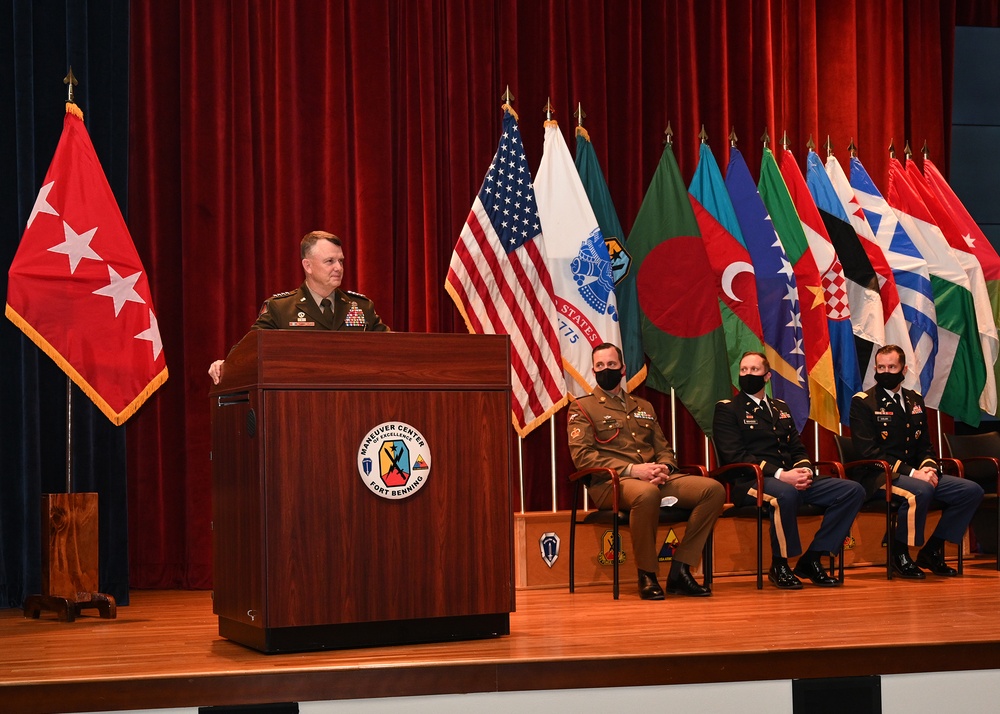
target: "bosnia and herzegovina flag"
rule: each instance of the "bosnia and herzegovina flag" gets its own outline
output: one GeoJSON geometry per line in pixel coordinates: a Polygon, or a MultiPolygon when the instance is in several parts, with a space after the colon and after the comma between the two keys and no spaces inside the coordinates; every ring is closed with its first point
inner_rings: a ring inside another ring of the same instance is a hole
{"type": "Polygon", "coordinates": [[[754,267],[766,355],[771,367],[771,384],[773,396],[788,403],[798,431],[802,431],[809,416],[809,397],[798,290],[792,265],[779,240],[769,215],[741,154],[736,147],[731,147],[725,183],[754,267]]]}
{"type": "Polygon", "coordinates": [[[732,395],[726,357],[726,346],[718,300],[718,280],[711,268],[689,198],[673,153],[672,144],[667,143],[627,241],[637,275],[637,291],[640,308],[644,349],[650,360],[647,385],[667,393],[671,387],[707,436],[711,437],[715,403],[732,395]]]}

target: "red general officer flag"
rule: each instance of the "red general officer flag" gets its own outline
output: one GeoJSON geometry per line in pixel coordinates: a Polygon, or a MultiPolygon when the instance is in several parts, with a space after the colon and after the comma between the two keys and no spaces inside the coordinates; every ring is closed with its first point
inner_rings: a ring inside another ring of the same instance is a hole
{"type": "Polygon", "coordinates": [[[49,355],[115,425],[122,425],[167,378],[168,373],[147,277],[76,105],[68,104],[62,134],[9,271],[6,315],[41,349],[49,355]]]}

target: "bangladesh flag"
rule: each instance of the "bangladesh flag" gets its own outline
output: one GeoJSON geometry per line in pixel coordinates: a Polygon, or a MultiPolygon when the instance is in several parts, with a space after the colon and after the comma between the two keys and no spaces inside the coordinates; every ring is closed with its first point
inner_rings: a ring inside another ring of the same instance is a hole
{"type": "Polygon", "coordinates": [[[716,402],[731,395],[726,346],[718,300],[720,285],[708,259],[695,216],[670,143],[665,148],[632,228],[628,243],[637,277],[637,288],[644,348],[650,362],[647,384],[664,393],[672,389],[708,437],[712,436],[712,421],[716,402]]]}

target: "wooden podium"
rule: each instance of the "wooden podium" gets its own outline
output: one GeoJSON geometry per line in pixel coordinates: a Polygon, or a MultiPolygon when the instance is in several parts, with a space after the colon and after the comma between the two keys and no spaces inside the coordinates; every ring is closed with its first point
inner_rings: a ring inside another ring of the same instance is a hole
{"type": "Polygon", "coordinates": [[[394,333],[299,332],[258,330],[248,333],[227,357],[222,382],[211,391],[213,480],[214,606],[222,636],[266,653],[481,638],[509,634],[509,615],[514,609],[509,343],[507,336],[394,333]],[[407,443],[399,434],[423,437],[407,443]]]}

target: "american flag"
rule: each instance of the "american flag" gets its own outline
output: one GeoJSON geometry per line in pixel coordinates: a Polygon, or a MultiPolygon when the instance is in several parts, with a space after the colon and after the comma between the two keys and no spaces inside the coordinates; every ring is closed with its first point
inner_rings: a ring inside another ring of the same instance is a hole
{"type": "Polygon", "coordinates": [[[551,281],[541,243],[541,230],[532,182],[515,115],[506,108],[500,143],[454,249],[445,286],[465,320],[471,334],[510,334],[513,402],[513,422],[518,433],[522,437],[547,419],[565,403],[566,390],[556,325],[556,312],[551,281]]]}

